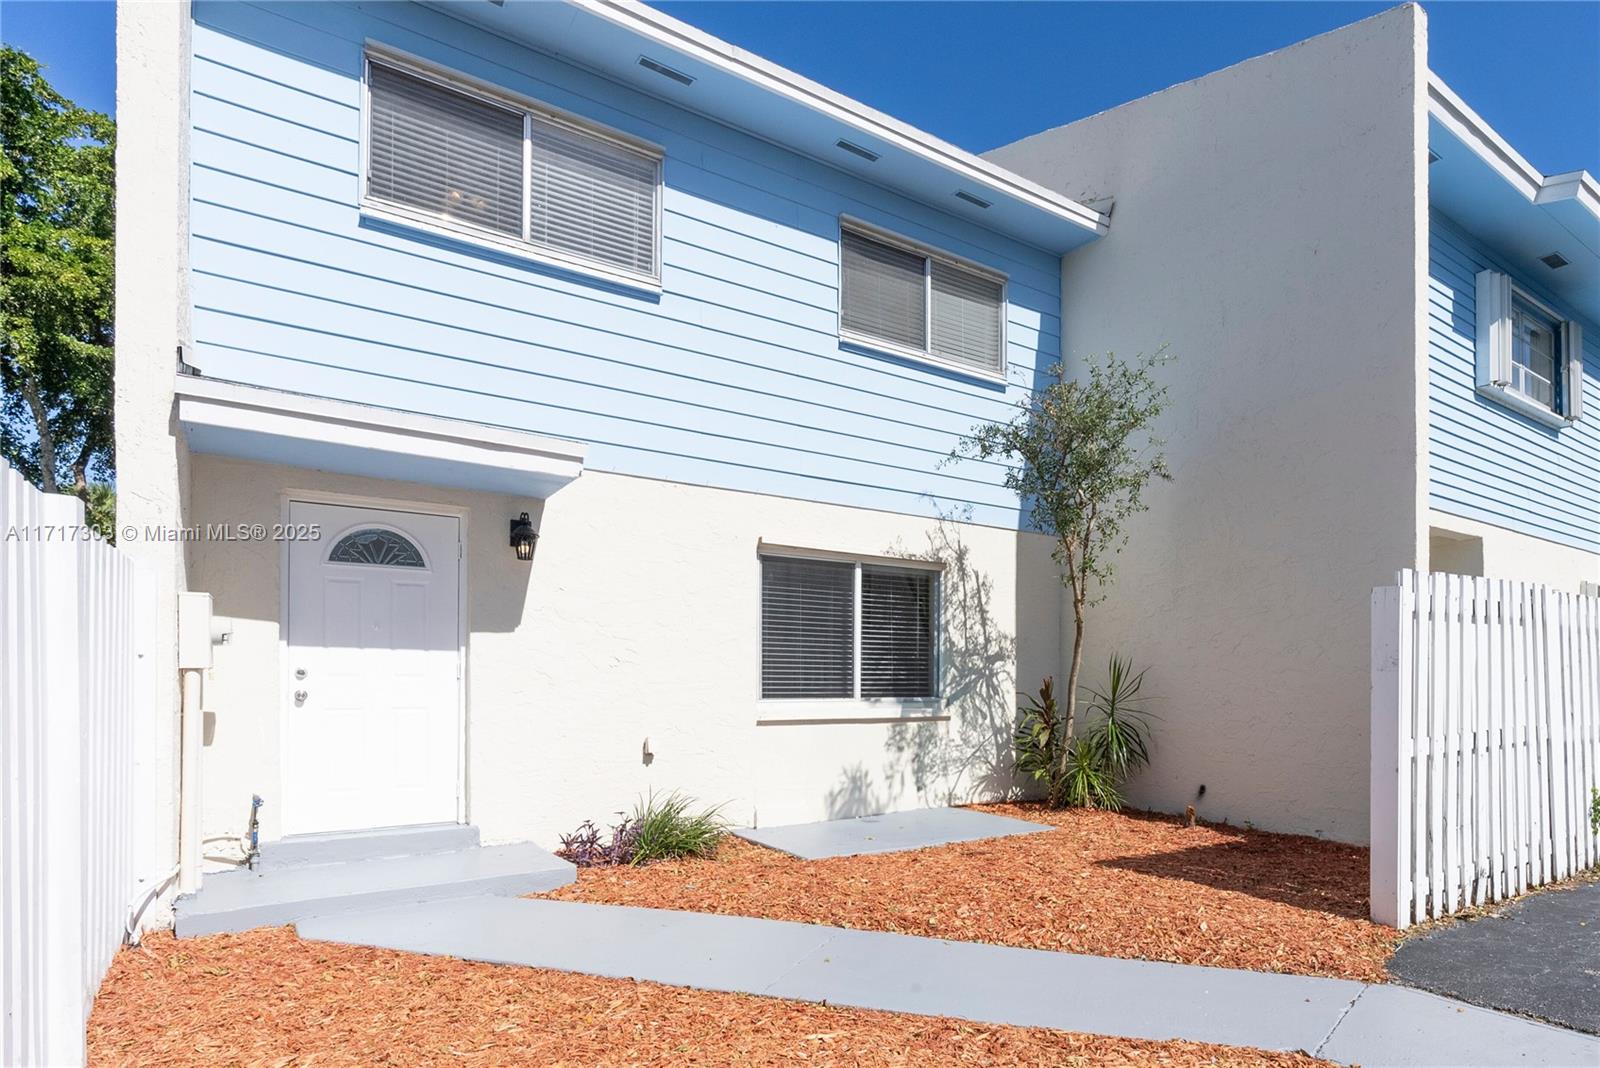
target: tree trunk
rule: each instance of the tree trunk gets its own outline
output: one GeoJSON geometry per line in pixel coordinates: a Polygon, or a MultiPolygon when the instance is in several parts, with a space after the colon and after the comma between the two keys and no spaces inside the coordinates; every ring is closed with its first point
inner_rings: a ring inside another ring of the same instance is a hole
{"type": "Polygon", "coordinates": [[[39,393],[37,380],[31,375],[26,373],[21,376],[20,390],[33,415],[39,440],[40,489],[46,493],[54,493],[58,491],[55,473],[56,458],[53,437],[49,421],[49,413],[39,393]]]}
{"type": "Polygon", "coordinates": [[[1064,782],[1070,765],[1070,752],[1074,735],[1078,685],[1081,668],[1084,637],[1084,622],[1086,599],[1084,588],[1085,583],[1072,556],[1068,553],[1069,570],[1075,625],[1072,652],[1062,707],[1060,743],[1058,753],[1058,781],[1064,782]]]}

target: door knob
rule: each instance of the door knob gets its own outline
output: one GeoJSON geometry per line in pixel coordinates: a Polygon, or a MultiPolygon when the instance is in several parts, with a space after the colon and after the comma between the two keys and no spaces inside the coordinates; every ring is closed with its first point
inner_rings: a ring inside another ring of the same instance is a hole
{"type": "Polygon", "coordinates": [[[303,704],[307,698],[308,695],[306,690],[295,690],[294,699],[296,704],[303,704]]]}
{"type": "Polygon", "coordinates": [[[296,680],[302,680],[306,677],[307,673],[304,668],[297,668],[294,673],[296,680]]]}

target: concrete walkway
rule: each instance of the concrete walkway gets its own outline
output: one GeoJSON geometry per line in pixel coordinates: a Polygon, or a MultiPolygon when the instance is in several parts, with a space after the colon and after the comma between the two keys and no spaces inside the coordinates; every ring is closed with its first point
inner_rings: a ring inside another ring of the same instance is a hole
{"type": "Polygon", "coordinates": [[[303,938],[865,1008],[1148,1039],[1182,1039],[1279,1050],[1303,1050],[1335,1061],[1365,1065],[1512,1065],[1600,1065],[1600,1039],[1395,986],[1076,955],[751,918],[545,900],[483,897],[354,913],[299,922],[303,938]]]}

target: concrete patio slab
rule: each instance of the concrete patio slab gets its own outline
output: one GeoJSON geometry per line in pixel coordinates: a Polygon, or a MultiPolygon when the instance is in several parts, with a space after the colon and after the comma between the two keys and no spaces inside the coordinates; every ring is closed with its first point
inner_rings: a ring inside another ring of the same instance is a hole
{"type": "Polygon", "coordinates": [[[1600,1065],[1600,1039],[1408,990],[1337,980],[1104,958],[742,917],[535,899],[485,898],[440,902],[319,918],[297,924],[304,938],[858,1007],[1147,1039],[1180,1039],[1305,1052],[1362,1065],[1600,1065]]]}
{"type": "Polygon", "coordinates": [[[736,829],[734,835],[805,860],[913,850],[961,842],[1051,831],[1052,827],[963,808],[938,808],[775,827],[736,829]]]}
{"type": "Polygon", "coordinates": [[[1564,1027],[1600,1034],[1600,880],[1532,894],[1494,914],[1457,922],[1403,942],[1387,966],[1392,977],[1405,984],[1482,1006],[1533,1015],[1564,1027]]]}

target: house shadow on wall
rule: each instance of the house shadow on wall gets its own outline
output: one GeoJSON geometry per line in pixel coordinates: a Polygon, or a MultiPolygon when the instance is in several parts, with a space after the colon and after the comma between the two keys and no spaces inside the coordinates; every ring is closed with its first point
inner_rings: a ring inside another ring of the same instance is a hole
{"type": "Polygon", "coordinates": [[[824,798],[828,818],[852,818],[904,807],[913,796],[919,804],[944,805],[1017,797],[1024,792],[1014,770],[1013,741],[1018,719],[1016,685],[1017,638],[995,614],[993,577],[975,568],[958,524],[945,518],[928,535],[927,547],[917,551],[897,548],[888,555],[942,564],[940,588],[942,631],[941,690],[948,719],[891,725],[879,775],[860,762],[846,767],[824,798]]]}

